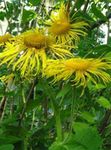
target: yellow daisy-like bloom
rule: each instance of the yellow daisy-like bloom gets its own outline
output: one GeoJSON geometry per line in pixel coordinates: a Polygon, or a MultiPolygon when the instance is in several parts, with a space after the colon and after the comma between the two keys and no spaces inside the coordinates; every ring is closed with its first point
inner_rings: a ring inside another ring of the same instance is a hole
{"type": "Polygon", "coordinates": [[[4,44],[6,42],[11,38],[12,38],[12,35],[8,33],[9,34],[6,34],[2,36],[0,36],[0,46],[4,44]]]}
{"type": "Polygon", "coordinates": [[[97,59],[89,58],[91,59],[77,58],[70,58],[72,59],[62,60],[48,60],[47,65],[44,71],[44,76],[48,77],[46,78],[53,77],[54,75],[54,80],[52,81],[56,82],[62,80],[68,80],[71,76],[71,78],[75,85],[83,86],[85,87],[87,83],[87,81],[91,80],[95,84],[101,80],[105,83],[110,81],[111,79],[109,74],[105,72],[109,69],[111,69],[111,65],[107,62],[104,62],[103,59],[97,59]]]}
{"type": "Polygon", "coordinates": [[[66,56],[70,56],[72,55],[69,51],[64,49],[59,45],[54,44],[54,43],[51,37],[48,36],[43,34],[41,30],[41,32],[36,29],[34,30],[30,30],[16,37],[12,43],[7,42],[5,47],[6,47],[2,53],[0,53],[0,59],[2,60],[0,63],[1,65],[5,63],[8,63],[8,66],[12,65],[13,66],[13,70],[17,69],[21,71],[21,75],[24,76],[33,75],[33,76],[40,72],[45,66],[46,62],[46,58],[47,54],[50,55],[52,55],[56,57],[60,57],[62,58],[66,56]]]}
{"type": "Polygon", "coordinates": [[[51,17],[50,15],[50,20],[45,23],[50,26],[48,28],[49,33],[51,33],[55,38],[56,40],[57,38],[58,43],[65,43],[69,44],[74,43],[71,41],[74,41],[75,45],[77,45],[80,39],[80,36],[85,36],[86,34],[85,29],[86,31],[86,26],[88,26],[88,24],[87,23],[83,21],[79,21],[75,20],[74,24],[72,20],[69,16],[68,12],[67,12],[64,4],[62,4],[60,8],[57,12],[52,12],[51,17]]]}

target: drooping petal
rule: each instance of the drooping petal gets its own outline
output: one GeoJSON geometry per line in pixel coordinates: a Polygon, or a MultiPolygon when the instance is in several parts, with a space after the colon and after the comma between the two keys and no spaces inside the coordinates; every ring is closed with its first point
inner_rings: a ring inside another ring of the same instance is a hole
{"type": "Polygon", "coordinates": [[[62,80],[67,80],[71,78],[71,81],[77,86],[86,86],[88,81],[90,80],[91,81],[95,84],[99,82],[101,82],[101,80],[105,83],[109,82],[111,79],[110,75],[107,72],[107,70],[111,69],[111,65],[110,63],[105,61],[102,59],[96,59],[92,58],[88,59],[80,58],[72,58],[70,59],[66,59],[68,60],[63,59],[59,60],[48,60],[47,65],[44,71],[44,76],[48,77],[46,78],[53,77],[54,77],[54,82],[56,82],[62,80]]]}

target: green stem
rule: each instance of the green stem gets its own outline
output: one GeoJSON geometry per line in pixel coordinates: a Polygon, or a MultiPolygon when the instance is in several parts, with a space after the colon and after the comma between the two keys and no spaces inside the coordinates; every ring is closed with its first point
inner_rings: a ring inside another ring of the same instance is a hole
{"type": "Polygon", "coordinates": [[[62,141],[62,128],[60,114],[60,110],[56,111],[58,112],[55,112],[56,126],[57,135],[57,139],[58,141],[62,141]]]}
{"type": "Polygon", "coordinates": [[[56,94],[52,93],[51,88],[47,83],[47,81],[44,88],[44,92],[45,90],[48,94],[50,98],[51,106],[54,113],[55,121],[56,126],[55,124],[57,136],[57,141],[60,141],[58,142],[62,141],[63,137],[62,131],[62,127],[60,113],[60,109],[58,105],[56,104],[55,99],[55,95],[56,94]]]}
{"type": "Polygon", "coordinates": [[[74,113],[75,109],[76,97],[76,88],[74,87],[72,87],[72,97],[71,110],[71,120],[70,129],[72,133],[72,131],[74,120],[74,113]]]}
{"type": "Polygon", "coordinates": [[[55,119],[56,123],[56,127],[57,137],[57,141],[60,141],[58,142],[62,141],[62,127],[60,114],[60,110],[56,105],[54,101],[54,100],[51,99],[51,102],[52,108],[54,112],[55,119]]]}

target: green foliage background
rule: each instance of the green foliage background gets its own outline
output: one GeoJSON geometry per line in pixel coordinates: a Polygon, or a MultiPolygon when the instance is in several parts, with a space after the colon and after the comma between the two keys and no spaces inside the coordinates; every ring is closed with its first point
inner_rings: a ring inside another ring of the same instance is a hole
{"type": "MultiPolygon", "coordinates": [[[[85,90],[84,95],[80,97],[81,91],[83,89],[72,86],[70,82],[65,84],[61,82],[57,84],[53,85],[48,80],[44,79],[35,79],[30,83],[21,79],[16,71],[16,76],[14,80],[14,83],[9,86],[7,91],[6,89],[6,85],[0,82],[0,98],[1,102],[0,107],[0,150],[111,150],[111,95],[111,83],[104,85],[102,83],[95,86],[92,84],[90,82],[85,90]]],[[[78,55],[82,57],[90,57],[97,58],[101,56],[105,56],[111,59],[111,39],[110,35],[111,31],[110,23],[111,13],[111,0],[64,0],[54,0],[50,1],[46,0],[12,0],[9,2],[2,0],[0,2],[0,20],[2,21],[7,20],[8,24],[6,31],[14,35],[16,35],[36,26],[43,27],[45,19],[48,19],[52,10],[60,7],[60,3],[63,2],[67,5],[70,5],[71,11],[71,17],[76,12],[76,16],[85,20],[90,24],[90,28],[88,31],[88,37],[82,38],[78,46],[78,55]],[[107,44],[103,44],[102,40],[106,34],[100,28],[101,24],[106,24],[108,28],[107,44]]],[[[0,69],[0,76],[7,74],[11,70],[7,70],[5,66],[0,69]]]]}

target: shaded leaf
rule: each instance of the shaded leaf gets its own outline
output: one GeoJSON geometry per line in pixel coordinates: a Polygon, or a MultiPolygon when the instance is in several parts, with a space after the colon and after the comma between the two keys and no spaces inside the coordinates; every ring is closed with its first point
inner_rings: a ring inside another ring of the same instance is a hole
{"type": "Polygon", "coordinates": [[[75,5],[76,8],[79,9],[80,9],[80,7],[84,4],[85,0],[77,0],[77,1],[75,5]]]}
{"type": "Polygon", "coordinates": [[[60,98],[64,98],[64,97],[71,89],[71,88],[70,84],[67,84],[63,86],[63,87],[57,95],[56,97],[57,99],[60,98]]]}
{"type": "Polygon", "coordinates": [[[103,15],[104,14],[100,11],[102,10],[99,10],[99,7],[98,9],[94,3],[92,5],[92,11],[97,18],[101,18],[103,21],[103,19],[106,20],[108,19],[103,15]]]}
{"type": "Polygon", "coordinates": [[[42,0],[29,0],[29,1],[33,6],[37,6],[41,1],[42,0]]]}
{"type": "Polygon", "coordinates": [[[6,15],[6,13],[4,12],[0,12],[0,20],[2,20],[3,21],[6,15]]]}
{"type": "Polygon", "coordinates": [[[6,136],[0,135],[0,145],[9,144],[11,144],[16,143],[16,142],[21,140],[22,139],[15,136],[7,136],[9,135],[6,136]]]}
{"type": "Polygon", "coordinates": [[[0,150],[14,150],[14,146],[11,144],[6,144],[8,145],[4,145],[0,146],[0,150]]]}
{"type": "Polygon", "coordinates": [[[90,123],[94,123],[95,122],[94,118],[95,117],[91,115],[93,114],[89,114],[91,113],[84,111],[86,112],[82,112],[81,115],[81,117],[86,120],[86,121],[90,123]]]}
{"type": "Polygon", "coordinates": [[[23,13],[22,20],[23,24],[25,22],[27,22],[35,18],[36,18],[36,13],[32,10],[25,10],[24,8],[23,13]]]}

